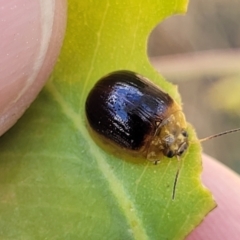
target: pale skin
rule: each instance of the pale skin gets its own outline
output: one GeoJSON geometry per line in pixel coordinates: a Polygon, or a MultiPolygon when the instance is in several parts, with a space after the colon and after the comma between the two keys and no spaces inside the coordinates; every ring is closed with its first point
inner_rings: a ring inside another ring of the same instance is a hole
{"type": "MultiPolygon", "coordinates": [[[[0,32],[5,34],[1,39],[0,51],[1,53],[1,66],[4,65],[3,69],[0,73],[0,121],[0,135],[9,129],[22,114],[30,103],[31,103],[41,89],[53,68],[61,47],[61,40],[64,35],[66,12],[66,0],[60,0],[54,1],[46,0],[49,2],[54,2],[53,8],[54,16],[44,16],[49,17],[48,24],[54,19],[52,26],[52,31],[46,33],[50,34],[49,41],[44,40],[48,46],[39,45],[43,39],[41,38],[42,32],[40,17],[39,13],[42,0],[21,0],[21,3],[25,3],[29,7],[24,9],[12,9],[8,8],[10,1],[13,6],[18,4],[20,0],[0,0],[1,6],[6,6],[5,10],[1,10],[0,18],[10,21],[15,21],[10,28],[0,24],[0,32]],[[38,64],[33,65],[36,56],[44,56],[44,60],[38,64]],[[17,36],[15,45],[8,49],[7,46],[12,42],[13,36],[17,36]],[[24,78],[18,77],[24,74],[31,77],[28,83],[24,82],[24,78]],[[24,92],[24,99],[20,96],[16,100],[16,91],[24,92]],[[33,27],[28,25],[33,21],[33,17],[35,17],[34,21],[34,31],[30,31],[33,27]],[[18,57],[23,49],[26,54],[23,55],[26,59],[18,57]],[[45,51],[42,55],[38,55],[40,46],[45,51]],[[14,19],[14,11],[19,11],[17,14],[18,18],[14,19]],[[15,35],[21,30],[23,34],[15,35]],[[38,72],[34,73],[37,66],[38,72]],[[21,24],[17,24],[21,18],[21,24]],[[37,39],[37,41],[32,41],[32,39],[37,39]]],[[[208,156],[203,155],[203,173],[202,178],[204,183],[213,193],[215,198],[218,203],[218,207],[210,213],[205,219],[187,238],[189,240],[205,240],[210,239],[219,240],[228,239],[235,240],[239,239],[240,233],[240,177],[223,165],[208,156]]]]}

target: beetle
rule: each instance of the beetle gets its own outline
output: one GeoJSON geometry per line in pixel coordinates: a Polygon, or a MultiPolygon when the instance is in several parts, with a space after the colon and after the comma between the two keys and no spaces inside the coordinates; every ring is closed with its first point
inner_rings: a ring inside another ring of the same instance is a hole
{"type": "Polygon", "coordinates": [[[186,129],[186,121],[181,108],[168,94],[153,84],[146,78],[134,72],[125,70],[121,70],[108,74],[99,80],[90,92],[87,98],[85,107],[87,119],[90,126],[93,130],[115,144],[130,151],[145,157],[149,160],[155,162],[159,160],[164,155],[171,158],[177,155],[180,156],[184,153],[188,146],[188,135],[186,129]]]}

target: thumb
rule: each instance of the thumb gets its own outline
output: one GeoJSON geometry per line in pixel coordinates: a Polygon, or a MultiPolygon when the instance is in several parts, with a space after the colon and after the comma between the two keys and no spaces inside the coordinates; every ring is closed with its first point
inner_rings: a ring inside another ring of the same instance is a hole
{"type": "Polygon", "coordinates": [[[64,34],[66,17],[66,0],[38,0],[34,1],[30,0],[1,0],[0,17],[0,29],[1,35],[0,50],[1,54],[0,65],[0,136],[12,126],[24,112],[40,91],[50,74],[55,63],[60,50],[64,34]]]}

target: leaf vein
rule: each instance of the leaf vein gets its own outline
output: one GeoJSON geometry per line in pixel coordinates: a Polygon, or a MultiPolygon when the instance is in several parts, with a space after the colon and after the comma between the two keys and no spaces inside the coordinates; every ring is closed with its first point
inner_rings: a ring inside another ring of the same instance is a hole
{"type": "MultiPolygon", "coordinates": [[[[97,60],[97,54],[99,50],[101,43],[100,39],[101,37],[101,33],[103,29],[106,18],[107,13],[109,9],[110,5],[109,1],[107,1],[105,10],[102,16],[102,20],[100,24],[98,32],[96,34],[97,38],[96,43],[96,47],[95,47],[91,61],[89,70],[86,77],[86,81],[83,84],[82,93],[85,93],[86,91],[86,87],[92,73],[94,69],[96,58],[97,60]]],[[[84,98],[84,94],[82,94],[81,102],[83,102],[84,101],[83,96],[84,98]]]]}
{"type": "MultiPolygon", "coordinates": [[[[89,147],[89,151],[91,152],[91,155],[95,157],[97,163],[99,168],[104,176],[108,182],[111,191],[116,199],[118,204],[122,210],[131,228],[131,231],[133,234],[134,239],[149,239],[146,233],[141,220],[137,213],[137,211],[134,205],[123,186],[121,182],[114,173],[104,157],[101,153],[98,148],[89,147]]],[[[80,116],[74,112],[70,106],[66,102],[62,96],[55,87],[52,81],[47,83],[46,88],[50,93],[55,101],[59,104],[62,109],[63,113],[71,120],[76,127],[82,134],[83,137],[88,145],[91,146],[92,142],[89,139],[87,130],[83,127],[84,125],[80,116]]]]}

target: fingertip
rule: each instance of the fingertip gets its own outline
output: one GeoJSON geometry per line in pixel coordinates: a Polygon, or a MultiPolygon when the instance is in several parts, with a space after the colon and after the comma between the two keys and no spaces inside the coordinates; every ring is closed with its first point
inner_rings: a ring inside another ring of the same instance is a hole
{"type": "Polygon", "coordinates": [[[218,205],[216,209],[209,213],[203,221],[187,238],[189,240],[213,239],[217,240],[228,239],[235,240],[239,239],[240,233],[240,189],[240,177],[236,173],[229,169],[227,167],[208,156],[204,155],[203,158],[203,173],[202,177],[204,185],[208,187],[213,194],[214,198],[218,205]]]}
{"type": "Polygon", "coordinates": [[[0,17],[0,22],[1,42],[0,49],[1,55],[0,66],[0,136],[12,126],[36,97],[52,71],[61,47],[64,35],[66,22],[66,0],[40,0],[36,1],[28,0],[19,1],[15,0],[10,1],[6,0],[1,2],[0,17]]]}

